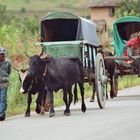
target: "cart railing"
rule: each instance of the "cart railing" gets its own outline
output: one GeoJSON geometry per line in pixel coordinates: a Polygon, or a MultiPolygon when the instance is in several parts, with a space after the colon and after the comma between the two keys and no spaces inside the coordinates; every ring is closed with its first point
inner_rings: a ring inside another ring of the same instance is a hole
{"type": "Polygon", "coordinates": [[[121,56],[123,57],[115,56],[111,57],[113,56],[105,56],[104,60],[105,59],[109,59],[118,60],[130,60],[135,59],[133,60],[140,58],[140,56],[130,56],[132,57],[128,56],[121,56]]]}

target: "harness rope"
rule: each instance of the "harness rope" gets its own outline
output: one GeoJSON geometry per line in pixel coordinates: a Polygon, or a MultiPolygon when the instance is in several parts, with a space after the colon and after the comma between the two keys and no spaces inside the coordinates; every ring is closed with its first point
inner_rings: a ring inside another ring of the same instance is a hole
{"type": "Polygon", "coordinates": [[[45,77],[47,73],[47,65],[46,63],[45,68],[43,75],[45,77]]]}

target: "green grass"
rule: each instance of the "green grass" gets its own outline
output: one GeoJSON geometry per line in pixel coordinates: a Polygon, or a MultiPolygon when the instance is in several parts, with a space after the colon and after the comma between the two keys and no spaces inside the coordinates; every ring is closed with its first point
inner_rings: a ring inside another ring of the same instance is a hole
{"type": "Polygon", "coordinates": [[[89,11],[87,5],[89,1],[90,0],[0,0],[0,4],[2,5],[6,5],[7,9],[8,10],[13,11],[15,14],[16,12],[18,13],[22,11],[24,9],[25,14],[27,15],[32,13],[33,14],[38,12],[36,11],[44,11],[48,12],[53,11],[66,11],[73,12],[77,14],[82,16],[86,16],[89,15],[89,11]]]}
{"type": "Polygon", "coordinates": [[[123,78],[119,77],[119,90],[129,87],[140,85],[140,77],[139,79],[137,75],[132,75],[130,76],[125,76],[121,77],[123,78]]]}
{"type": "Polygon", "coordinates": [[[0,0],[0,4],[5,5],[7,6],[7,10],[20,10],[22,6],[23,7],[24,7],[28,9],[29,10],[36,10],[34,11],[41,10],[47,10],[47,8],[51,9],[64,8],[79,8],[83,7],[84,4],[86,8],[86,6],[89,0],[28,0],[30,2],[27,2],[27,0],[4,0],[0,0]]]}

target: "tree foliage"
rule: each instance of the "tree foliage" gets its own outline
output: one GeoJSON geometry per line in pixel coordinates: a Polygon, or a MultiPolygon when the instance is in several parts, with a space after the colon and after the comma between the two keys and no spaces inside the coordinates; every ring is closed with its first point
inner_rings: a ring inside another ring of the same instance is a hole
{"type": "MultiPolygon", "coordinates": [[[[2,46],[6,48],[7,53],[7,57],[11,59],[13,65],[18,64],[17,66],[20,66],[16,68],[24,68],[24,65],[26,69],[26,67],[28,59],[25,55],[24,52],[27,51],[30,55],[37,54],[38,54],[40,48],[35,46],[34,44],[38,41],[39,33],[39,18],[36,16],[24,17],[18,18],[20,17],[16,17],[7,11],[6,6],[0,4],[0,46],[2,46]],[[20,59],[24,60],[20,63],[19,62],[19,60],[22,60],[20,59]]],[[[12,82],[9,87],[9,90],[10,94],[8,94],[8,104],[10,105],[8,108],[8,112],[13,112],[13,108],[16,108],[22,105],[25,106],[26,100],[25,102],[25,98],[21,95],[19,95],[19,84],[20,86],[19,78],[16,72],[13,69],[10,79],[11,83],[12,82]]],[[[30,0],[24,0],[27,2],[30,0]]]]}
{"type": "Polygon", "coordinates": [[[9,14],[6,10],[6,6],[2,5],[0,5],[0,41],[0,45],[4,47],[8,50],[10,50],[8,54],[9,56],[17,54],[23,54],[25,48],[26,49],[32,50],[34,51],[32,47],[36,41],[38,36],[39,28],[39,20],[37,16],[28,17],[20,18],[14,16],[9,14]]]}
{"type": "Polygon", "coordinates": [[[116,12],[115,16],[116,14],[116,18],[117,18],[125,16],[135,16],[140,17],[140,0],[124,0],[118,4],[118,8],[117,8],[116,12]]]}

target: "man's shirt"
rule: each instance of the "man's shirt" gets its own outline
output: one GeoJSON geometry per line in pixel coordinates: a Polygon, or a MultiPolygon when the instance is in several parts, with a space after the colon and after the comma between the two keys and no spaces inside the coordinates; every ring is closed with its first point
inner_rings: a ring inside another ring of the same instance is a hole
{"type": "Polygon", "coordinates": [[[9,82],[9,74],[10,76],[12,66],[10,61],[7,59],[3,60],[5,61],[0,62],[0,88],[3,88],[8,86],[9,82]]]}
{"type": "Polygon", "coordinates": [[[130,39],[128,42],[127,40],[126,47],[127,47],[124,53],[124,56],[129,56],[127,55],[134,56],[140,55],[140,47],[139,49],[140,45],[140,41],[139,43],[138,38],[134,38],[130,39]]]}
{"type": "Polygon", "coordinates": [[[134,49],[138,48],[140,43],[139,42],[137,38],[134,38],[130,39],[128,42],[127,40],[126,46],[128,47],[132,47],[132,45],[134,49]]]}

